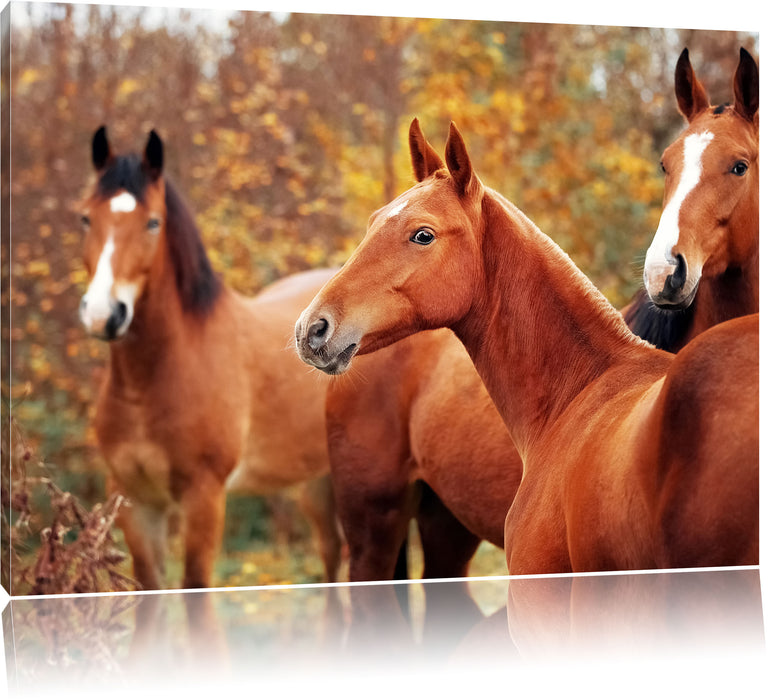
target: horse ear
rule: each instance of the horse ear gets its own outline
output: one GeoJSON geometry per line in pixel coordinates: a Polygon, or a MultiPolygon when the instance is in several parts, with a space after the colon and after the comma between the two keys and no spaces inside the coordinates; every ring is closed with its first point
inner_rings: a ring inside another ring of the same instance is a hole
{"type": "Polygon", "coordinates": [[[98,128],[93,137],[92,142],[92,161],[95,168],[98,172],[103,170],[112,157],[110,146],[107,137],[107,131],[104,125],[98,128]]]}
{"type": "Polygon", "coordinates": [[[445,166],[441,158],[427,141],[420,127],[418,119],[414,118],[410,126],[409,135],[409,144],[413,169],[417,182],[421,181],[438,170],[445,166]]]}
{"type": "Polygon", "coordinates": [[[757,113],[759,108],[759,71],[756,63],[748,51],[741,47],[739,64],[734,79],[735,111],[749,121],[754,121],[754,117],[757,113]]]}
{"type": "Polygon", "coordinates": [[[445,157],[447,168],[452,176],[458,195],[462,197],[473,193],[479,182],[473,170],[468,152],[461,134],[454,122],[451,122],[445,152],[445,157]]]}
{"type": "Polygon", "coordinates": [[[161,174],[163,166],[163,145],[161,140],[155,130],[151,130],[145,151],[143,165],[153,180],[156,180],[161,174]]]}
{"type": "Polygon", "coordinates": [[[675,71],[675,91],[680,112],[684,115],[688,122],[696,115],[711,106],[705,90],[696,77],[690,62],[688,49],[684,48],[678,60],[675,71]]]}

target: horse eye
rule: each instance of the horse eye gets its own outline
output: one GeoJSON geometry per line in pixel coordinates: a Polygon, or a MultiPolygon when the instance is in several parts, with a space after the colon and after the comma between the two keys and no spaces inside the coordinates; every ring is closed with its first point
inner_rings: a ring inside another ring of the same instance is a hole
{"type": "Polygon", "coordinates": [[[742,161],[738,161],[733,167],[731,171],[734,174],[738,176],[743,176],[746,172],[748,170],[748,166],[746,162],[742,161]]]}
{"type": "Polygon", "coordinates": [[[90,224],[90,218],[86,215],[82,215],[80,218],[80,222],[81,224],[84,228],[88,228],[90,224]]]}
{"type": "Polygon", "coordinates": [[[159,218],[151,218],[148,222],[147,226],[148,230],[154,233],[158,232],[161,224],[159,218]]]}
{"type": "Polygon", "coordinates": [[[416,243],[420,245],[428,245],[435,240],[435,236],[428,230],[424,228],[421,228],[413,234],[409,241],[416,243]]]}
{"type": "Polygon", "coordinates": [[[667,174],[667,170],[666,169],[663,161],[661,159],[660,163],[660,167],[663,173],[666,174],[667,174]]]}

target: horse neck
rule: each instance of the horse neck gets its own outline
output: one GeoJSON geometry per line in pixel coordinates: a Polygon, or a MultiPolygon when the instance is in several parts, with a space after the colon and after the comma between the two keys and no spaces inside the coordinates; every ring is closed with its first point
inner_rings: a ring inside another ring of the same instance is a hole
{"type": "Polygon", "coordinates": [[[702,278],[693,305],[696,307],[692,324],[685,340],[687,342],[712,326],[737,317],[759,312],[759,254],[755,254],[743,267],[732,267],[716,277],[702,278]]]}
{"type": "Polygon", "coordinates": [[[136,389],[141,390],[157,377],[159,369],[171,355],[185,343],[189,326],[176,286],[173,267],[164,241],[160,239],[157,254],[152,264],[146,286],[141,296],[136,301],[133,319],[124,338],[110,344],[110,361],[111,381],[129,390],[136,389]]]}
{"type": "Polygon", "coordinates": [[[499,195],[489,193],[483,205],[483,263],[485,280],[469,312],[454,329],[464,344],[505,422],[519,451],[523,456],[581,391],[617,363],[623,363],[648,350],[648,346],[631,334],[621,317],[570,260],[566,254],[519,211],[499,195]]]}

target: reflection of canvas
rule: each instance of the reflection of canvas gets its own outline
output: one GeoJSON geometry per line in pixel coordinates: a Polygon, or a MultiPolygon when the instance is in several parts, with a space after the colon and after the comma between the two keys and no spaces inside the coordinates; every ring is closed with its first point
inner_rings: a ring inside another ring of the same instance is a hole
{"type": "Polygon", "coordinates": [[[639,695],[654,696],[669,684],[672,690],[702,691],[714,697],[720,684],[755,689],[767,680],[766,665],[752,662],[765,656],[759,573],[750,569],[576,577],[469,580],[469,593],[484,612],[475,614],[461,604],[457,581],[350,587],[346,589],[312,587],[96,597],[13,600],[3,615],[10,688],[18,697],[42,697],[47,693],[108,691],[124,696],[175,687],[176,692],[276,687],[300,693],[352,696],[379,677],[382,687],[456,687],[500,687],[518,677],[521,687],[573,691],[583,682],[605,697],[616,697],[641,667],[655,671],[638,676],[639,695]],[[333,598],[354,599],[354,613],[345,627],[333,598]],[[408,593],[413,611],[409,621],[396,611],[395,601],[408,593]]]}
{"type": "Polygon", "coordinates": [[[616,307],[622,309],[641,285],[639,265],[660,219],[664,183],[659,156],[683,126],[674,101],[673,68],[685,43],[712,102],[729,100],[741,44],[756,54],[756,34],[308,14],[37,5],[4,11],[14,41],[4,68],[13,130],[3,132],[3,199],[3,305],[12,313],[2,338],[14,351],[3,355],[4,397],[12,422],[3,421],[3,514],[15,545],[4,539],[3,585],[17,594],[191,586],[321,582],[330,579],[505,574],[503,523],[520,476],[520,460],[470,361],[452,335],[440,330],[355,359],[356,375],[331,382],[307,369],[293,353],[293,323],[329,273],[310,271],[337,268],[358,245],[369,216],[412,182],[404,135],[412,117],[419,116],[432,143],[441,143],[451,118],[461,127],[481,179],[516,203],[563,248],[616,307]],[[138,349],[132,384],[122,374],[132,341],[138,349]],[[107,172],[119,186],[88,199],[107,172]],[[324,395],[328,390],[330,435],[324,432],[324,395]],[[138,255],[124,255],[123,236],[132,240],[138,255]],[[103,123],[110,139],[93,138],[103,123]],[[138,160],[113,159],[135,150],[138,160]]]}

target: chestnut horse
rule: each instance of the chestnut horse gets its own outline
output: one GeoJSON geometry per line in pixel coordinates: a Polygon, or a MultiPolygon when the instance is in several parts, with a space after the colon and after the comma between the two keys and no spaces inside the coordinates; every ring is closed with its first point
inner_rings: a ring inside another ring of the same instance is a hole
{"type": "MultiPolygon", "coordinates": [[[[424,578],[466,576],[471,557],[482,539],[503,548],[504,520],[522,476],[522,463],[502,421],[460,342],[447,329],[416,334],[376,353],[354,359],[358,381],[332,381],[326,400],[333,482],[343,528],[351,551],[350,580],[390,579],[411,515],[417,518],[424,554],[424,578]]],[[[643,290],[622,313],[633,331],[661,348],[675,352],[698,333],[727,318],[756,311],[758,238],[757,225],[758,188],[756,122],[758,85],[757,66],[743,48],[733,84],[736,106],[702,111],[706,129],[714,128],[717,162],[747,152],[748,171],[722,181],[725,186],[741,188],[734,217],[729,214],[731,196],[713,198],[708,192],[721,184],[704,179],[717,175],[713,167],[703,167],[701,181],[686,204],[696,206],[700,191],[719,208],[714,213],[707,202],[701,216],[682,216],[681,242],[691,240],[691,229],[713,230],[714,226],[696,226],[703,216],[726,221],[723,232],[707,245],[717,245],[712,257],[726,259],[725,271],[711,280],[703,276],[693,303],[685,310],[658,309],[643,290]],[[736,266],[727,250],[745,250],[748,260],[736,266]],[[745,290],[755,291],[754,307],[745,290]],[[739,290],[729,296],[724,290],[732,287],[739,290]]],[[[699,118],[687,106],[694,92],[701,94],[685,48],[678,60],[674,78],[679,109],[694,124],[665,153],[663,165],[675,157],[699,118]]],[[[669,205],[679,174],[668,166],[665,205],[669,205]]],[[[663,220],[672,218],[668,208],[663,220]]]]}
{"type": "Polygon", "coordinates": [[[329,448],[337,510],[350,549],[350,581],[392,579],[411,517],[417,520],[424,556],[423,578],[467,576],[470,559],[483,539],[499,547],[504,547],[504,521],[522,475],[522,465],[507,430],[461,343],[449,330],[443,329],[412,335],[374,354],[360,356],[354,360],[355,381],[339,377],[330,383],[326,404],[329,448]]]}
{"type": "Polygon", "coordinates": [[[335,519],[326,443],[324,407],[326,384],[300,366],[290,345],[290,329],[297,314],[332,274],[326,271],[303,273],[275,283],[253,299],[244,298],[222,284],[211,267],[194,220],[174,187],[162,176],[163,144],[152,130],[142,159],[134,155],[113,155],[103,126],[93,136],[92,159],[98,175],[96,186],[83,205],[85,261],[91,280],[80,305],[80,317],[88,333],[110,342],[109,364],[97,398],[96,431],[100,449],[109,466],[109,489],[128,496],[132,505],[119,517],[133,561],[134,576],[144,589],[163,588],[168,515],[176,505],[181,509],[185,545],[184,588],[208,586],[222,539],[226,489],[259,493],[308,482],[316,497],[309,500],[323,550],[327,579],[336,580],[341,541],[335,519]]]}
{"type": "Polygon", "coordinates": [[[410,148],[417,184],[371,216],[365,238],[344,267],[327,283],[296,322],[297,351],[305,362],[331,375],[346,372],[356,354],[372,352],[421,330],[450,327],[466,348],[523,460],[523,477],[505,523],[505,546],[510,574],[755,564],[758,557],[758,358],[759,316],[748,316],[717,325],[671,356],[631,334],[622,317],[558,247],[509,201],[480,183],[459,130],[451,123],[444,162],[425,139],[415,119],[410,129],[410,148]]]}
{"type": "Polygon", "coordinates": [[[635,333],[666,350],[675,351],[705,330],[722,321],[759,311],[759,78],[757,65],[749,53],[741,47],[739,63],[733,81],[734,105],[711,106],[705,90],[692,69],[687,48],[680,55],[675,72],[675,90],[679,108],[689,124],[686,129],[664,152],[661,164],[666,175],[664,208],[656,234],[647,252],[644,270],[644,293],[623,312],[627,323],[635,333]]]}

